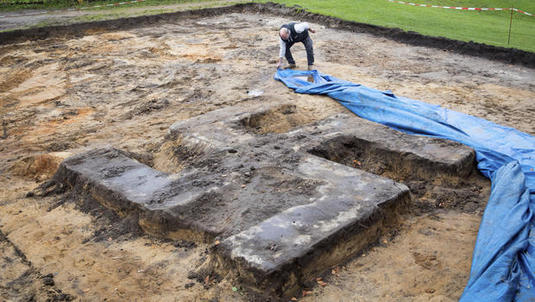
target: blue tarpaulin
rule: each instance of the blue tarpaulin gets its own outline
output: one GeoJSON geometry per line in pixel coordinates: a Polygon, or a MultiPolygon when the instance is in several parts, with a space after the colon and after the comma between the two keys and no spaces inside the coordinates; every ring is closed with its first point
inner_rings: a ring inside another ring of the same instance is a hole
{"type": "Polygon", "coordinates": [[[278,70],[274,77],[298,93],[315,94],[325,94],[335,99],[358,116],[390,127],[406,133],[447,139],[459,142],[475,149],[478,168],[492,183],[491,195],[482,219],[474,251],[469,280],[460,301],[535,301],[535,162],[535,137],[512,128],[499,125],[483,119],[457,112],[438,106],[407,98],[395,96],[392,92],[373,89],[314,71],[278,70]]]}

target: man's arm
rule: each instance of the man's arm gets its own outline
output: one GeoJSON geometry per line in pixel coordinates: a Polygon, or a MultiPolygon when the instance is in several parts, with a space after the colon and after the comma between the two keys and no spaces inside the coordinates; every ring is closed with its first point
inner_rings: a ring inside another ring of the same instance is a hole
{"type": "Polygon", "coordinates": [[[283,63],[283,59],[285,55],[286,51],[286,42],[280,38],[279,37],[280,43],[279,60],[279,62],[277,66],[277,68],[279,68],[281,67],[283,63]]]}
{"type": "Polygon", "coordinates": [[[306,30],[311,31],[309,32],[315,33],[316,31],[311,28],[310,27],[308,23],[309,22],[300,22],[302,23],[295,24],[294,28],[297,33],[301,33],[306,30]]]}

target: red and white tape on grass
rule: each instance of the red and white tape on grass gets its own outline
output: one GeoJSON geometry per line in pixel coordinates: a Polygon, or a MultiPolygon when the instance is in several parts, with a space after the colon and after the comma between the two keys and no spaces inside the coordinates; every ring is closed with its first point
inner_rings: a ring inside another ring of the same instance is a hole
{"type": "Polygon", "coordinates": [[[462,10],[477,11],[508,11],[512,10],[519,13],[529,16],[534,16],[534,14],[529,13],[516,8],[478,8],[464,7],[446,6],[442,6],[426,4],[423,4],[408,2],[393,0],[387,0],[394,3],[404,4],[407,5],[425,7],[439,8],[450,9],[462,10]]]}
{"type": "Polygon", "coordinates": [[[146,0],[132,0],[134,1],[130,1],[115,3],[107,4],[103,5],[99,5],[87,7],[82,7],[78,9],[82,10],[88,9],[95,8],[109,7],[122,5],[135,3],[139,2],[143,2],[146,0]]]}

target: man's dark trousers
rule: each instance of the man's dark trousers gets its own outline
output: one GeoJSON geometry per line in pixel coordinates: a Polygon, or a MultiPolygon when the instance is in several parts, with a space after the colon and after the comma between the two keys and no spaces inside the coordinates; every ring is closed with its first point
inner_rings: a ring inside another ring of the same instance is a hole
{"type": "MultiPolygon", "coordinates": [[[[313,44],[312,40],[309,36],[302,42],[304,45],[306,50],[307,56],[308,65],[313,65],[314,63],[313,44]]],[[[290,48],[296,43],[294,42],[286,42],[286,49],[285,56],[289,64],[295,64],[295,61],[291,53],[290,48]]]]}

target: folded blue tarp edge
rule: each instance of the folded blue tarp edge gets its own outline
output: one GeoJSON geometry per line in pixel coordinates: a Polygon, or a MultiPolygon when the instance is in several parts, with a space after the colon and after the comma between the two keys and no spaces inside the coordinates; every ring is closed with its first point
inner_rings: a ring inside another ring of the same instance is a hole
{"type": "Polygon", "coordinates": [[[277,70],[274,78],[299,93],[329,95],[358,116],[390,127],[406,133],[448,139],[462,143],[474,149],[479,171],[492,181],[491,194],[481,222],[474,250],[469,280],[461,297],[461,301],[535,301],[535,220],[533,213],[535,213],[535,137],[510,127],[502,126],[483,119],[412,99],[395,96],[391,91],[381,91],[323,74],[315,70],[310,71],[288,70],[277,70]]]}

